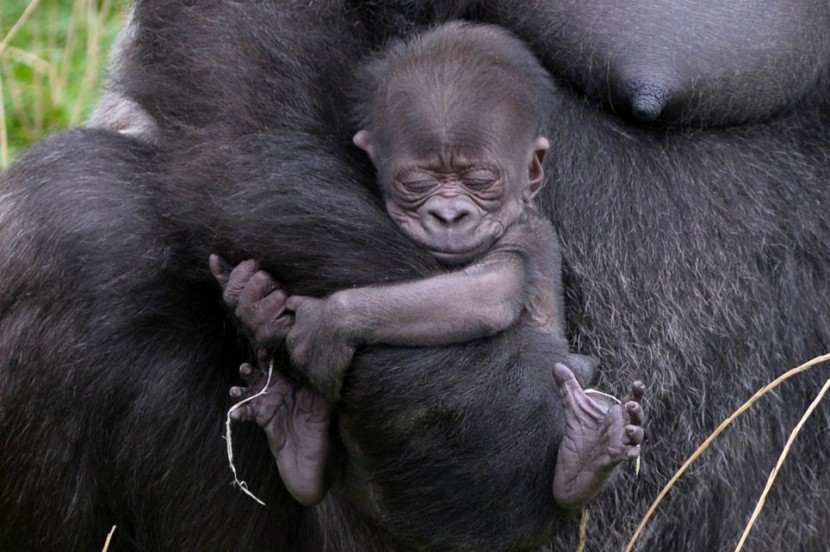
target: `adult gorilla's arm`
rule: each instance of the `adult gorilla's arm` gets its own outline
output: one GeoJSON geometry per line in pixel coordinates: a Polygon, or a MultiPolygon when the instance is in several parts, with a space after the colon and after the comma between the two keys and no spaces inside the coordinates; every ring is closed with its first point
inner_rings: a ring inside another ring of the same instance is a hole
{"type": "MultiPolygon", "coordinates": [[[[362,28],[338,3],[308,5],[291,2],[277,10],[269,4],[200,3],[193,6],[162,0],[138,3],[135,18],[139,31],[117,85],[164,126],[156,138],[168,151],[159,177],[169,200],[160,207],[161,216],[177,242],[189,244],[188,262],[205,270],[207,256],[215,251],[233,263],[254,256],[294,293],[321,296],[343,288],[423,276],[436,268],[433,262],[394,227],[371,189],[374,179],[367,162],[351,142],[352,127],[343,112],[352,64],[368,50],[362,28]]],[[[344,392],[345,438],[362,449],[360,462],[348,461],[348,470],[372,481],[384,523],[372,533],[372,542],[388,531],[410,543],[483,545],[488,548],[509,547],[542,539],[555,519],[551,488],[560,402],[550,371],[556,358],[532,336],[509,333],[475,345],[435,350],[376,350],[359,357],[344,392]]],[[[360,483],[346,502],[336,488],[325,505],[319,526],[336,543],[359,530],[334,521],[367,491],[360,483]]]]}
{"type": "Polygon", "coordinates": [[[1,427],[6,438],[0,461],[0,547],[16,551],[18,543],[43,543],[42,550],[66,548],[75,542],[93,543],[118,511],[121,543],[139,540],[152,550],[231,549],[236,542],[252,550],[319,550],[326,543],[350,542],[351,549],[379,551],[412,546],[504,548],[524,547],[548,535],[557,516],[550,488],[561,423],[561,404],[550,371],[553,361],[546,339],[514,330],[478,343],[439,349],[374,349],[359,356],[345,385],[339,427],[347,452],[343,481],[313,513],[303,514],[274,479],[275,464],[260,434],[240,428],[235,440],[240,470],[270,505],[264,510],[227,485],[227,462],[218,436],[232,378],[243,358],[235,335],[224,327],[220,295],[206,264],[210,250],[234,259],[255,255],[300,293],[324,294],[344,286],[427,273],[435,267],[387,220],[356,164],[325,149],[319,139],[292,133],[255,137],[229,156],[232,162],[202,162],[195,150],[190,161],[200,170],[184,174],[151,147],[98,130],[62,134],[35,148],[2,177],[0,242],[7,251],[0,290],[1,427]],[[40,520],[60,516],[73,531],[44,527],[40,520]],[[232,522],[226,512],[238,511],[246,523],[232,522]],[[94,480],[99,483],[78,487],[77,481],[94,480]]]}

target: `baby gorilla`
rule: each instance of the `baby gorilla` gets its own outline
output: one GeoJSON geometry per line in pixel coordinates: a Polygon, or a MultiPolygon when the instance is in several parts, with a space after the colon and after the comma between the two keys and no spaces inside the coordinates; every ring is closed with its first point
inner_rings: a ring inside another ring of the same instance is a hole
{"type": "MultiPolygon", "coordinates": [[[[323,396],[276,373],[277,382],[263,395],[235,410],[234,420],[255,420],[264,428],[286,487],[302,504],[315,504],[325,495],[330,405],[338,400],[343,377],[357,348],[366,345],[426,346],[459,343],[495,334],[516,323],[530,325],[568,352],[564,328],[560,248],[552,226],[536,210],[532,200],[545,181],[543,161],[550,143],[539,134],[544,120],[544,104],[551,85],[546,73],[520,42],[496,27],[453,23],[390,47],[363,68],[359,89],[370,93],[358,106],[360,128],[353,140],[373,161],[389,215],[407,235],[428,250],[447,270],[439,275],[411,282],[339,291],[325,299],[288,295],[253,261],[245,261],[229,273],[218,256],[211,257],[211,269],[224,290],[225,300],[253,333],[258,347],[273,347],[285,339],[292,361],[323,396]]],[[[578,508],[596,494],[618,463],[640,455],[643,385],[637,381],[621,405],[608,406],[586,395],[569,367],[557,363],[552,372],[563,397],[566,429],[559,449],[553,481],[553,497],[562,508],[578,508]]],[[[230,394],[236,398],[249,396],[263,386],[262,377],[245,364],[240,371],[250,388],[235,387],[230,394]]],[[[587,381],[595,361],[582,355],[568,354],[568,363],[587,381]]]]}

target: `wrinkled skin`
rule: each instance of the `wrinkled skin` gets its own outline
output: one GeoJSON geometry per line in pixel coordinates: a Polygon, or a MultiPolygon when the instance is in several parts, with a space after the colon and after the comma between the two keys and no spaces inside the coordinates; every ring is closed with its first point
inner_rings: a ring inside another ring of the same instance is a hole
{"type": "Polygon", "coordinates": [[[270,383],[265,372],[257,371],[249,364],[243,364],[240,368],[240,374],[247,387],[233,386],[230,391],[231,398],[237,401],[256,396],[253,400],[243,404],[230,412],[231,420],[238,422],[256,422],[264,431],[286,488],[297,502],[305,506],[317,505],[323,498],[328,484],[326,471],[330,448],[330,421],[332,407],[323,397],[306,386],[298,386],[277,370],[272,372],[270,383]],[[264,387],[268,391],[262,395],[257,395],[264,387]]]}
{"type": "Polygon", "coordinates": [[[593,399],[584,392],[571,371],[562,364],[556,364],[553,370],[553,374],[562,395],[566,427],[563,439],[559,449],[553,485],[555,500],[563,507],[574,509],[581,507],[600,490],[616,466],[624,460],[637,460],[644,434],[642,429],[643,415],[641,404],[645,386],[639,381],[633,383],[630,393],[623,398],[619,405],[607,405],[593,399]]]}

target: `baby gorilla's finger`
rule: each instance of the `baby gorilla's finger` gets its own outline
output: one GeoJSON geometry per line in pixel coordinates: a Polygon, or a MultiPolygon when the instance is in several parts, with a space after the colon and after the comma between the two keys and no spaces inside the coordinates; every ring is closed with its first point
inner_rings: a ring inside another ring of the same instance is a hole
{"type": "Polygon", "coordinates": [[[231,267],[221,256],[212,253],[209,257],[209,267],[211,272],[223,290],[224,290],[228,283],[231,272],[231,267]]]}
{"type": "Polygon", "coordinates": [[[278,317],[285,311],[287,298],[288,296],[285,291],[278,287],[276,283],[271,280],[272,287],[270,292],[265,295],[259,302],[262,309],[269,313],[273,313],[274,318],[278,317]]]}
{"type": "Polygon", "coordinates": [[[636,460],[640,455],[641,450],[639,446],[634,446],[636,447],[631,447],[626,453],[626,459],[630,461],[632,460],[636,460]]]}
{"type": "Polygon", "coordinates": [[[289,313],[286,308],[286,304],[288,296],[282,289],[277,288],[257,303],[257,308],[267,315],[267,323],[257,330],[257,340],[263,343],[277,343],[282,341],[286,337],[294,322],[294,316],[289,313]]]}
{"type": "Polygon", "coordinates": [[[235,307],[239,303],[239,299],[249,280],[259,270],[259,264],[256,260],[248,259],[235,267],[231,272],[223,293],[223,298],[230,307],[235,307]]]}
{"type": "Polygon", "coordinates": [[[258,270],[250,276],[242,290],[241,299],[249,304],[257,303],[267,296],[278,287],[270,274],[262,270],[258,270]]]}
{"type": "Polygon", "coordinates": [[[642,425],[644,417],[643,412],[641,405],[637,402],[631,401],[627,401],[624,405],[625,412],[628,416],[629,423],[636,425],[642,425]]]}
{"type": "Polygon", "coordinates": [[[302,305],[310,301],[314,301],[315,299],[310,297],[299,295],[291,295],[286,301],[286,309],[290,311],[295,312],[300,309],[302,305]]]}
{"type": "Polygon", "coordinates": [[[569,385],[572,383],[578,383],[572,371],[565,365],[557,362],[554,366],[552,372],[554,378],[558,386],[569,385]]]}
{"type": "Polygon", "coordinates": [[[634,425],[627,425],[624,432],[627,440],[627,444],[634,445],[638,445],[643,442],[644,435],[644,431],[642,427],[634,425]]]}

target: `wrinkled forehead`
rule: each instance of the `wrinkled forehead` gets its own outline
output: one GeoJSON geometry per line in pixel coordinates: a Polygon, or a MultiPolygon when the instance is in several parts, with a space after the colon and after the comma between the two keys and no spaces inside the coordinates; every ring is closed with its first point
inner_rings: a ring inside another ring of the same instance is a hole
{"type": "Polygon", "coordinates": [[[376,121],[380,147],[384,150],[405,153],[410,156],[423,157],[443,152],[461,155],[472,158],[512,153],[523,149],[534,137],[536,126],[533,116],[528,107],[520,102],[513,102],[503,98],[497,99],[485,98],[463,103],[442,101],[440,97],[416,97],[412,95],[402,95],[387,104],[386,109],[376,121]]]}

